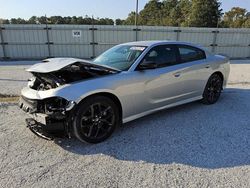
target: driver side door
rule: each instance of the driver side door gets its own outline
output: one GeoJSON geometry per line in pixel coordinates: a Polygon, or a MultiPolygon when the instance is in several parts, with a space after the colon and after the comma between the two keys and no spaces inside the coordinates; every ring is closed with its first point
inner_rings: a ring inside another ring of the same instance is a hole
{"type": "Polygon", "coordinates": [[[179,67],[178,68],[179,61],[178,50],[175,45],[161,45],[152,48],[145,56],[137,68],[137,73],[140,78],[139,80],[143,80],[143,87],[141,95],[142,98],[137,100],[144,101],[144,105],[138,105],[145,109],[136,109],[142,112],[148,110],[161,107],[169,104],[177,102],[182,99],[183,88],[180,75],[178,71],[179,67]],[[140,64],[146,64],[147,62],[151,63],[153,62],[157,65],[156,68],[148,69],[143,69],[145,70],[140,69],[140,64]]]}

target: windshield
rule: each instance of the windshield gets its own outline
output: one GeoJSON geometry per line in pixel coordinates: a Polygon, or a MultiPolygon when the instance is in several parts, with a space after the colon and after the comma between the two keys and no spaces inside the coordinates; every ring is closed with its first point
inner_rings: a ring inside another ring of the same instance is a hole
{"type": "Polygon", "coordinates": [[[101,65],[104,65],[124,71],[129,69],[129,68],[136,60],[146,48],[145,46],[141,46],[125,45],[118,45],[108,50],[93,60],[93,63],[101,65]]]}

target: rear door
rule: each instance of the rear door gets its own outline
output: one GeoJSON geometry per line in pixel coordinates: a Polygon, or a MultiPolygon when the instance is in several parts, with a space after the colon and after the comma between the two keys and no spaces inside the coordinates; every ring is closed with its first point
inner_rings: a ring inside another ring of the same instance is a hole
{"type": "Polygon", "coordinates": [[[192,46],[186,45],[176,45],[178,49],[178,54],[180,62],[178,66],[179,68],[179,76],[183,91],[182,95],[185,96],[183,99],[187,99],[189,98],[201,96],[203,92],[204,86],[205,86],[209,76],[210,72],[210,66],[207,59],[206,60],[206,55],[204,51],[201,49],[192,46]]]}

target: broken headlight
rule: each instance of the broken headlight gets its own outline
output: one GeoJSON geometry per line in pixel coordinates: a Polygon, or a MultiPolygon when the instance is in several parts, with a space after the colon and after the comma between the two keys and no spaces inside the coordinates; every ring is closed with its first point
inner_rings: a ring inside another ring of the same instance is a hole
{"type": "Polygon", "coordinates": [[[74,101],[69,101],[63,98],[59,97],[54,97],[50,98],[45,100],[47,101],[44,101],[45,112],[46,114],[50,114],[58,112],[64,114],[65,114],[66,111],[69,111],[74,107],[75,103],[74,101]]]}

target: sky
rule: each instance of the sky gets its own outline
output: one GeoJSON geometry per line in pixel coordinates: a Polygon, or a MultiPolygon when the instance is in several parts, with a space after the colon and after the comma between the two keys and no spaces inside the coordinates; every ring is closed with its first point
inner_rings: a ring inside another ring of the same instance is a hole
{"type": "MultiPolygon", "coordinates": [[[[136,0],[0,0],[0,18],[3,18],[7,19],[20,17],[26,19],[27,19],[34,15],[37,16],[44,16],[45,14],[49,17],[54,15],[67,16],[83,16],[87,15],[91,17],[93,15],[95,18],[100,17],[98,18],[106,17],[114,19],[118,18],[125,19],[130,12],[135,10],[135,4],[136,0]]],[[[244,8],[250,11],[250,0],[220,0],[222,4],[221,8],[223,9],[223,12],[230,10],[232,7],[237,6],[244,8]]],[[[139,9],[140,11],[149,0],[139,0],[139,9]]]]}

